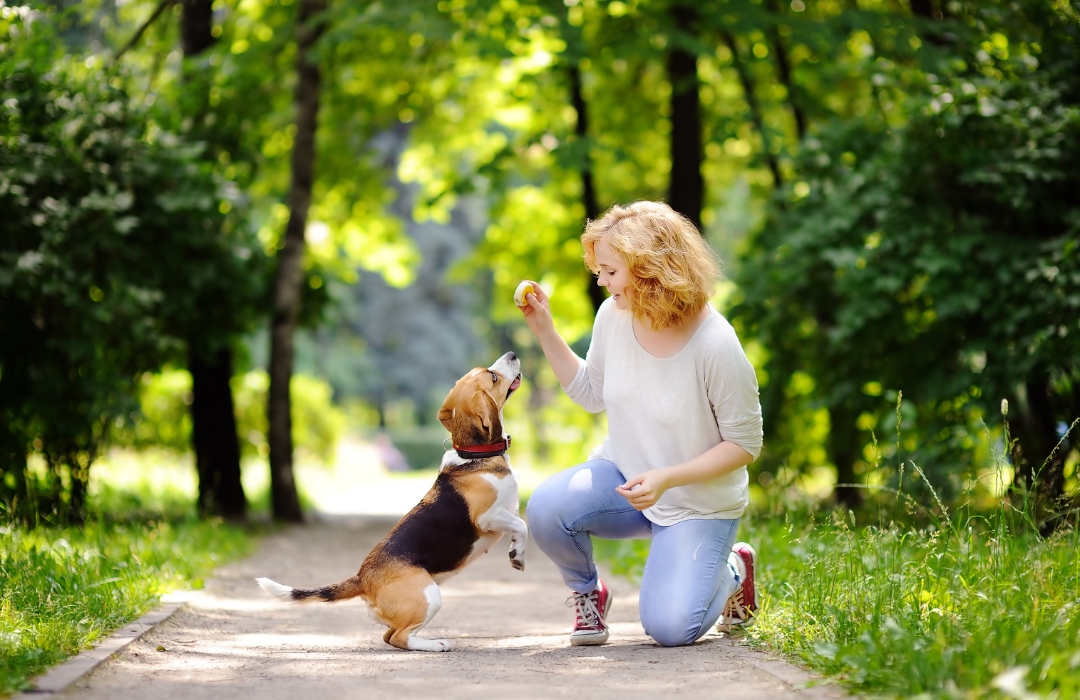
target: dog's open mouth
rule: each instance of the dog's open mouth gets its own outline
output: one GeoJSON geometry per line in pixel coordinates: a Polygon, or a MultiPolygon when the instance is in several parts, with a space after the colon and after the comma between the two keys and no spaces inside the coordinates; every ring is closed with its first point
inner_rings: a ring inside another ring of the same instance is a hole
{"type": "Polygon", "coordinates": [[[509,387],[506,397],[508,398],[514,391],[520,387],[521,383],[521,375],[519,374],[513,381],[509,387]]]}

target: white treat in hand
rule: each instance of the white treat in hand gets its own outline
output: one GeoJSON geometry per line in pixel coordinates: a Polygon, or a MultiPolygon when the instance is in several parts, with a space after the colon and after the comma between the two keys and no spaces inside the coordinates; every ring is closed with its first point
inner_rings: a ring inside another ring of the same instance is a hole
{"type": "Polygon", "coordinates": [[[514,295],[515,304],[520,307],[528,306],[527,294],[535,293],[534,285],[526,280],[520,283],[516,289],[514,295]]]}

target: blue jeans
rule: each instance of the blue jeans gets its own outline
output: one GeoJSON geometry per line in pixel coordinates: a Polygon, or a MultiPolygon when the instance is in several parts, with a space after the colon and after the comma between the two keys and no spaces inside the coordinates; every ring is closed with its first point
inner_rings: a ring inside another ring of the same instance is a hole
{"type": "Polygon", "coordinates": [[[576,593],[588,593],[596,589],[598,576],[593,559],[591,535],[607,539],[653,538],[641,583],[639,616],[646,633],[662,646],[679,646],[693,643],[715,625],[729,596],[734,592],[739,582],[728,561],[740,519],[690,519],[668,526],[655,525],[617,493],[615,487],[627,481],[613,462],[597,459],[581,464],[552,476],[537,488],[526,507],[532,540],[557,565],[567,586],[576,593]]]}

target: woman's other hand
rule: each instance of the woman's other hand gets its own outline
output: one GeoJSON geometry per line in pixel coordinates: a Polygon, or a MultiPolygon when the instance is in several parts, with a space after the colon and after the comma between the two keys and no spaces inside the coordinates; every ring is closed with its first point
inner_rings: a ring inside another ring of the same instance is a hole
{"type": "Polygon", "coordinates": [[[651,470],[642,473],[630,479],[624,484],[615,489],[621,495],[638,511],[642,511],[653,506],[669,487],[662,470],[651,470]]]}

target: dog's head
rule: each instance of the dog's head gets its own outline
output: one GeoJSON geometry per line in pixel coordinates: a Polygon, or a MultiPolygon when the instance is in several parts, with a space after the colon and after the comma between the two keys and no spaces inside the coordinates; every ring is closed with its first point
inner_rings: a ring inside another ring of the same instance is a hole
{"type": "Polygon", "coordinates": [[[508,352],[487,368],[475,368],[460,379],[449,393],[438,413],[438,419],[450,431],[454,444],[462,447],[491,444],[503,438],[501,410],[509,397],[521,384],[520,361],[513,352],[508,352]]]}

